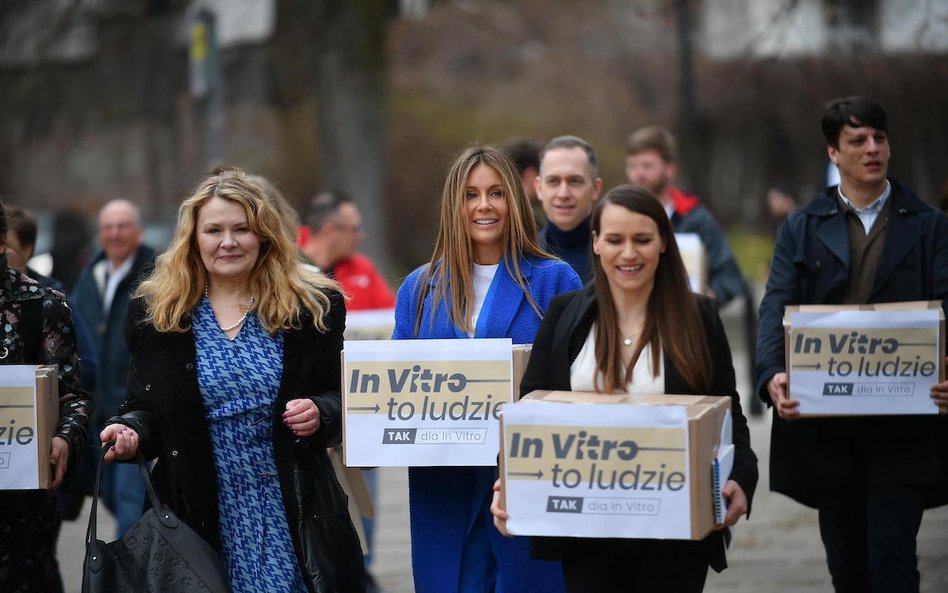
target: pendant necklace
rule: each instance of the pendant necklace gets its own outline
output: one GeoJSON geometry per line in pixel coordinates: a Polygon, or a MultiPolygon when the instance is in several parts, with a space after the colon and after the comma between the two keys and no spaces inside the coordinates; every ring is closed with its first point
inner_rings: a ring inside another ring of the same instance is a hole
{"type": "Polygon", "coordinates": [[[634,337],[640,332],[644,324],[637,327],[634,331],[632,331],[630,336],[623,338],[622,342],[624,346],[632,346],[634,341],[634,337]]]}
{"type": "MultiPolygon", "coordinates": [[[[248,307],[241,317],[233,324],[226,326],[221,325],[217,319],[215,313],[215,321],[220,329],[222,331],[226,333],[238,327],[245,322],[246,319],[255,304],[255,297],[251,296],[248,307]]],[[[208,285],[206,281],[204,292],[204,296],[208,299],[208,285]]]]}

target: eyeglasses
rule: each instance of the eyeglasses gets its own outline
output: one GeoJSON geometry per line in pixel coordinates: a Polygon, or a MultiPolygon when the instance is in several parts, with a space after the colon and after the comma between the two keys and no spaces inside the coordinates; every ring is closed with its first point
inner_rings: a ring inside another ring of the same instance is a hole
{"type": "Polygon", "coordinates": [[[348,225],[340,223],[334,223],[333,225],[336,230],[354,233],[360,233],[364,232],[363,226],[359,225],[348,225]]]}

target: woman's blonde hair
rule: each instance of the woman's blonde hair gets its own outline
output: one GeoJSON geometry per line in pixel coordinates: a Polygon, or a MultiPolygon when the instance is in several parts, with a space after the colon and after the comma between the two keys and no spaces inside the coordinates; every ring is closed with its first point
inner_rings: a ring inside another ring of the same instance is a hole
{"type": "MultiPolygon", "coordinates": [[[[479,163],[491,167],[501,178],[508,209],[507,224],[503,236],[505,245],[503,263],[511,277],[524,292],[528,301],[538,316],[542,318],[542,312],[532,297],[526,280],[520,271],[520,259],[525,254],[554,259],[538,245],[536,224],[521,180],[510,158],[495,146],[475,144],[467,148],[457,157],[447,173],[441,199],[440,224],[434,252],[425,272],[419,280],[414,333],[418,335],[422,322],[424,302],[427,296],[429,283],[434,280],[432,303],[446,302],[451,322],[464,331],[473,332],[473,274],[474,252],[465,205],[466,190],[470,173],[479,163]]],[[[437,306],[433,306],[429,317],[433,320],[437,306]]]]}
{"type": "Polygon", "coordinates": [[[320,331],[326,331],[324,316],[330,308],[330,300],[325,289],[339,290],[335,281],[301,266],[297,259],[297,250],[272,202],[267,200],[259,186],[240,169],[231,167],[216,170],[198,184],[190,197],[186,198],[179,208],[176,228],[170,246],[157,258],[153,272],[138,286],[135,296],[144,300],[146,307],[146,321],[162,332],[184,332],[190,330],[190,314],[200,301],[209,277],[200,255],[196,237],[199,212],[211,199],[218,198],[238,204],[244,209],[250,229],[261,241],[259,254],[249,277],[250,292],[256,296],[255,310],[262,327],[270,333],[301,327],[302,308],[312,314],[314,326],[320,331]]]}

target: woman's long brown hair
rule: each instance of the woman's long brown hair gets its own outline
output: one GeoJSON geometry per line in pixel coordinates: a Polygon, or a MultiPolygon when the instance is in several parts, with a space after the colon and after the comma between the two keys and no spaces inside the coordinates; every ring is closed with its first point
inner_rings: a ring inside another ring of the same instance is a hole
{"type": "Polygon", "coordinates": [[[434,251],[426,269],[418,281],[414,335],[419,335],[424,313],[424,304],[431,284],[433,306],[429,312],[429,321],[433,321],[440,302],[445,302],[452,323],[466,332],[474,332],[472,317],[474,249],[468,229],[467,215],[464,208],[465,192],[470,173],[478,164],[484,164],[495,170],[501,178],[508,207],[507,226],[504,232],[504,251],[502,259],[510,276],[523,291],[528,302],[538,317],[542,318],[542,312],[530,293],[529,287],[520,269],[520,259],[524,255],[553,259],[538,244],[536,226],[525,190],[513,164],[503,151],[491,145],[474,144],[466,148],[455,160],[447,173],[441,199],[440,223],[434,251]]]}
{"type": "Polygon", "coordinates": [[[610,190],[593,208],[591,222],[593,240],[600,235],[602,214],[606,206],[615,205],[651,218],[656,224],[665,247],[656,269],[653,288],[648,300],[646,318],[639,343],[624,373],[622,366],[622,339],[618,326],[618,312],[599,256],[593,252],[594,280],[598,306],[598,328],[595,345],[597,369],[595,385],[599,391],[599,374],[603,379],[602,392],[613,393],[631,383],[633,368],[646,344],[650,344],[652,349],[652,376],[659,374],[660,348],[664,351],[687,384],[700,392],[710,389],[712,372],[709,352],[695,297],[690,288],[686,273],[668,216],[658,199],[646,190],[638,186],[622,185],[610,190]]]}

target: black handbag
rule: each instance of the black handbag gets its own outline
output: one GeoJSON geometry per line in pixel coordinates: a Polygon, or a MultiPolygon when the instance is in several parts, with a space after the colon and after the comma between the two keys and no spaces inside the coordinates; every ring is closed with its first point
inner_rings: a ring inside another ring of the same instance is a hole
{"type": "Polygon", "coordinates": [[[117,541],[106,543],[96,538],[96,521],[100,482],[104,454],[112,444],[103,447],[97,468],[90,516],[86,537],[86,553],[83,566],[82,593],[146,592],[151,593],[227,593],[229,589],[219,554],[158,499],[151,477],[140,450],[135,457],[152,507],[117,541]]]}

